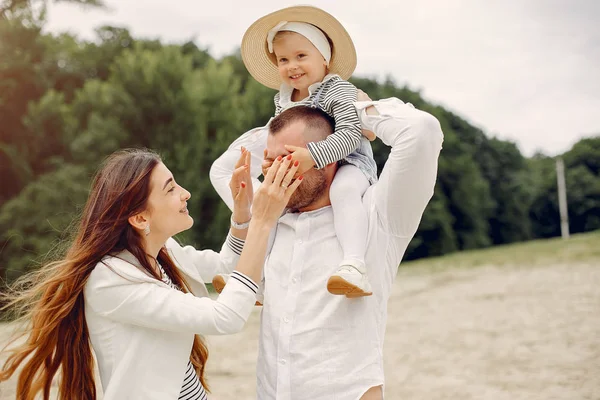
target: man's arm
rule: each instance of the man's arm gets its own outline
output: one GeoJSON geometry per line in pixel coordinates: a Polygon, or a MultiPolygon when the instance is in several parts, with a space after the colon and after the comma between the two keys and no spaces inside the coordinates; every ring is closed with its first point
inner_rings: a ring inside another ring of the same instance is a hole
{"type": "Polygon", "coordinates": [[[245,133],[233,142],[225,152],[212,164],[209,174],[210,180],[216,191],[226,204],[233,212],[233,198],[229,186],[235,166],[236,162],[239,158],[241,153],[241,146],[250,151],[252,157],[250,174],[252,178],[253,189],[255,193],[261,184],[258,178],[262,173],[261,166],[263,159],[263,152],[266,147],[266,143],[268,134],[268,126],[255,128],[245,133]]]}
{"type": "MultiPolygon", "coordinates": [[[[216,191],[229,208],[233,211],[233,200],[229,186],[236,162],[240,155],[241,148],[244,147],[250,151],[252,160],[250,174],[252,179],[254,192],[257,191],[260,185],[258,178],[262,173],[261,165],[263,161],[264,156],[263,152],[266,148],[269,121],[265,126],[256,128],[246,132],[233,142],[223,154],[212,163],[209,173],[210,180],[216,191]]],[[[279,92],[274,96],[275,116],[281,112],[282,108],[280,104],[280,94],[279,92]]]]}
{"type": "Polygon", "coordinates": [[[372,189],[372,198],[381,224],[388,233],[397,237],[411,238],[415,234],[424,211],[433,194],[437,175],[438,158],[443,140],[443,134],[438,120],[430,114],[416,109],[410,104],[406,104],[395,98],[371,102],[359,102],[355,104],[359,111],[364,129],[373,131],[385,144],[392,147],[390,154],[378,181],[372,189]],[[365,109],[373,105],[377,115],[368,115],[365,109]]]}

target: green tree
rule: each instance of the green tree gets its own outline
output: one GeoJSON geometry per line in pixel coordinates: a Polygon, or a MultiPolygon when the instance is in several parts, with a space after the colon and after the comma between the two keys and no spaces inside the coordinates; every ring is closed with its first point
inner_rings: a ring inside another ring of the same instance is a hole
{"type": "Polygon", "coordinates": [[[0,169],[2,173],[3,189],[0,193],[0,206],[6,201],[14,196],[28,183],[32,180],[35,174],[27,156],[29,143],[31,139],[23,123],[22,118],[27,112],[29,102],[39,99],[47,89],[43,77],[39,75],[40,66],[44,57],[45,50],[40,41],[40,29],[36,27],[25,26],[19,21],[8,20],[0,18],[0,169]]]}
{"type": "Polygon", "coordinates": [[[541,154],[537,154],[527,161],[532,185],[533,199],[529,214],[532,226],[534,237],[544,238],[556,236],[560,235],[560,219],[558,211],[558,201],[556,185],[556,181],[555,162],[553,158],[541,154]]]}
{"type": "Polygon", "coordinates": [[[526,161],[514,143],[500,140],[494,138],[490,139],[484,138],[474,156],[480,167],[483,175],[490,187],[490,193],[495,202],[495,206],[489,219],[491,240],[493,244],[509,243],[518,241],[529,240],[532,236],[532,230],[529,212],[534,195],[529,184],[529,175],[526,170],[526,161]]]}
{"type": "Polygon", "coordinates": [[[2,249],[0,256],[0,275],[9,281],[17,278],[22,274],[38,266],[45,256],[54,254],[53,250],[60,252],[60,239],[64,239],[69,233],[68,227],[75,223],[75,218],[88,193],[90,176],[84,167],[72,165],[63,165],[58,170],[44,175],[30,184],[14,198],[7,202],[0,210],[0,242],[2,249]]]}
{"type": "MultiPolygon", "coordinates": [[[[458,239],[458,250],[470,249],[488,246],[491,244],[489,220],[492,214],[496,204],[490,193],[489,182],[483,177],[481,169],[474,158],[475,148],[473,143],[463,139],[463,131],[455,131],[452,127],[452,120],[445,119],[441,116],[437,115],[440,120],[444,134],[444,141],[443,148],[439,161],[438,184],[448,200],[448,209],[454,218],[453,229],[458,239]]],[[[455,123],[454,127],[459,128],[455,123]]],[[[434,115],[438,113],[434,110],[434,115]]]]}
{"type": "Polygon", "coordinates": [[[567,196],[570,232],[575,233],[585,232],[600,229],[600,177],[594,174],[589,169],[582,165],[568,169],[565,176],[568,198],[567,196]]]}
{"type": "Polygon", "coordinates": [[[567,168],[566,176],[567,196],[569,211],[570,228],[572,232],[583,232],[600,229],[600,136],[581,139],[564,156],[565,167],[567,168]]]}
{"type": "MultiPolygon", "coordinates": [[[[126,147],[148,147],[158,151],[179,182],[193,194],[188,206],[196,221],[194,227],[183,234],[183,240],[198,247],[218,248],[228,228],[229,211],[210,185],[208,174],[212,162],[244,131],[265,125],[274,112],[273,90],[264,87],[249,76],[237,51],[218,60],[189,40],[181,45],[133,38],[127,29],[108,26],[97,28],[95,41],[84,41],[67,34],[42,34],[46,1],[5,0],[1,3],[0,24],[0,171],[3,187],[0,196],[0,274],[13,278],[27,270],[69,233],[64,229],[75,220],[87,194],[90,177],[102,159],[114,151],[126,147]]],[[[452,112],[424,100],[420,93],[387,78],[383,81],[356,77],[351,82],[374,98],[396,97],[438,117],[445,135],[435,191],[405,257],[412,258],[560,234],[554,159],[540,154],[528,159],[521,155],[514,143],[487,137],[483,131],[452,112]]],[[[600,228],[600,137],[581,140],[564,154],[571,230],[577,232],[600,228]]],[[[383,168],[390,148],[375,140],[372,147],[379,170],[383,168]]],[[[78,4],[96,5],[101,3],[95,0],[73,0],[78,4]]]]}
{"type": "MultiPolygon", "coordinates": [[[[567,152],[561,156],[564,160],[565,168],[565,178],[567,193],[567,202],[570,230],[573,233],[589,231],[600,228],[600,161],[600,137],[593,137],[580,140],[567,152]]],[[[560,218],[558,202],[557,181],[555,167],[555,159],[541,155],[536,155],[529,161],[535,197],[530,212],[535,237],[551,237],[560,235],[560,218]]]]}
{"type": "MultiPolygon", "coordinates": [[[[33,10],[41,6],[41,14],[42,18],[49,0],[4,0],[0,4],[0,19],[17,18],[31,15],[33,10]]],[[[97,7],[104,7],[104,2],[100,0],[54,0],[55,3],[71,3],[79,5],[97,7]]]]}

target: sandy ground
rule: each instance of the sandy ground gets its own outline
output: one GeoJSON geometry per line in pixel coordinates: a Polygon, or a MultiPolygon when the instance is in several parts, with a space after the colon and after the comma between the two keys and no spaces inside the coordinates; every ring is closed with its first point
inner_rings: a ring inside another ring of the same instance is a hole
{"type": "MultiPolygon", "coordinates": [[[[503,267],[455,268],[434,272],[423,269],[405,269],[400,272],[389,305],[389,317],[385,348],[386,399],[412,400],[433,399],[563,400],[600,400],[600,265],[555,265],[531,268],[503,267]]],[[[211,354],[208,368],[213,400],[253,399],[255,386],[254,378],[259,314],[254,312],[244,332],[233,336],[208,338],[211,354]]],[[[14,380],[0,384],[0,399],[14,399],[14,380]]],[[[7,336],[8,327],[4,326],[0,331],[0,341],[7,336]]]]}

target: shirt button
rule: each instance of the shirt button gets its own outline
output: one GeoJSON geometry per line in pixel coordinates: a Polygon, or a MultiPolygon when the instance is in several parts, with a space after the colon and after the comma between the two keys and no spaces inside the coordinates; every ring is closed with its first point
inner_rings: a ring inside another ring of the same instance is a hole
{"type": "Polygon", "coordinates": [[[286,360],[284,359],[280,359],[280,363],[281,365],[285,365],[286,364],[286,360]]]}
{"type": "Polygon", "coordinates": [[[293,283],[297,283],[298,280],[295,276],[292,280],[293,283]]]}
{"type": "Polygon", "coordinates": [[[287,317],[284,317],[283,320],[285,323],[289,323],[290,321],[291,320],[287,317]]]}
{"type": "Polygon", "coordinates": [[[301,240],[300,238],[298,241],[298,244],[302,244],[303,242],[302,238],[301,240]]]}

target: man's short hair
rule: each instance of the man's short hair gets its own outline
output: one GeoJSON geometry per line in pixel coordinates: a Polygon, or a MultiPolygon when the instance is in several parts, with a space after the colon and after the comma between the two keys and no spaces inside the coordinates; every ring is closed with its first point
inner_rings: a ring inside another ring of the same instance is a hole
{"type": "Polygon", "coordinates": [[[290,125],[298,121],[302,121],[306,124],[307,136],[307,141],[314,141],[323,140],[335,130],[335,123],[333,118],[320,109],[307,106],[294,106],[282,112],[271,121],[269,125],[269,134],[275,135],[290,125]]]}

